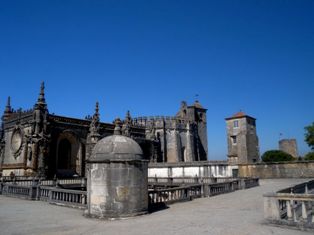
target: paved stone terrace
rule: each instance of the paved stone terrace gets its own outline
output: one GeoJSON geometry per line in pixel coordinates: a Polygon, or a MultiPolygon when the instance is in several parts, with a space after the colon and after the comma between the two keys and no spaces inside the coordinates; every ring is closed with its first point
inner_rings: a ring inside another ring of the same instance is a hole
{"type": "Polygon", "coordinates": [[[82,216],[83,211],[75,209],[51,205],[44,202],[30,201],[0,196],[0,234],[49,234],[107,234],[146,234],[155,235],[182,234],[243,235],[260,234],[267,235],[272,234],[281,235],[313,234],[313,232],[307,232],[289,229],[270,226],[263,224],[263,199],[262,195],[267,192],[276,191],[285,187],[305,181],[300,179],[278,179],[274,180],[260,180],[261,186],[245,190],[241,190],[231,193],[208,198],[196,199],[190,202],[179,203],[171,205],[170,208],[147,215],[128,219],[112,221],[105,221],[94,219],[88,219],[82,216]]]}

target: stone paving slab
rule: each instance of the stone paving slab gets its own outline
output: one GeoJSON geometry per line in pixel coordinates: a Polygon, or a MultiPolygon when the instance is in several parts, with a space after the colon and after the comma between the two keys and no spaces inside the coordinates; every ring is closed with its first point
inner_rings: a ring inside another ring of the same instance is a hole
{"type": "Polygon", "coordinates": [[[96,234],[134,234],[138,235],[142,234],[159,235],[178,234],[183,235],[193,234],[234,235],[266,235],[273,234],[284,235],[313,234],[313,232],[308,232],[276,227],[263,224],[263,199],[262,195],[267,192],[275,191],[307,180],[302,179],[278,179],[274,180],[260,180],[261,186],[245,190],[241,190],[231,193],[208,198],[196,199],[190,202],[178,203],[172,205],[167,209],[146,215],[122,220],[108,221],[86,218],[82,216],[83,211],[81,210],[52,205],[45,202],[34,201],[30,201],[0,196],[0,235],[35,234],[67,234],[87,234],[91,235],[96,234]]]}

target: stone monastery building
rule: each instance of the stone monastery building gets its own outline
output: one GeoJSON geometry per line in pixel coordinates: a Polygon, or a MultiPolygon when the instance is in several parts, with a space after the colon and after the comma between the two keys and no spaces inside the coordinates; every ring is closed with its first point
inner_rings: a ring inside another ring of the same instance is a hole
{"type": "Polygon", "coordinates": [[[63,177],[76,175],[85,176],[85,162],[91,155],[94,146],[102,137],[112,135],[116,124],[120,127],[123,135],[133,138],[139,144],[143,150],[145,158],[153,162],[187,162],[207,160],[207,135],[206,110],[197,100],[192,106],[183,101],[178,113],[174,116],[170,117],[159,116],[155,117],[144,117],[132,118],[128,110],[124,120],[117,119],[112,123],[104,123],[100,121],[99,106],[96,102],[95,112],[92,117],[88,116],[84,119],[73,118],[50,114],[45,98],[44,83],[42,83],[37,101],[31,110],[12,110],[9,96],[2,118],[0,133],[0,173],[7,175],[13,174],[21,176],[38,176],[51,178],[55,176],[63,177]]]}

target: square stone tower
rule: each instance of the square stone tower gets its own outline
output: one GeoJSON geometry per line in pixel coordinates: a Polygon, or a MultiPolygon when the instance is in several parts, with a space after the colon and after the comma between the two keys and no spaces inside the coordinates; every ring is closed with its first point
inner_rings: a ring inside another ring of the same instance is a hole
{"type": "Polygon", "coordinates": [[[226,118],[227,130],[228,155],[228,160],[230,164],[237,164],[254,163],[259,161],[259,150],[258,139],[256,131],[256,119],[245,114],[245,113],[241,111],[231,116],[233,117],[226,118]]]}

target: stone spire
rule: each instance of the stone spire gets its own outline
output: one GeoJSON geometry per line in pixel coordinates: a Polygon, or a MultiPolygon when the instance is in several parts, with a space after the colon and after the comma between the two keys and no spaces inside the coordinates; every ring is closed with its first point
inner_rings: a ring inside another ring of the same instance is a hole
{"type": "Polygon", "coordinates": [[[131,132],[132,120],[129,109],[126,114],[124,122],[122,126],[122,135],[129,137],[131,136],[131,132]]]}
{"type": "Polygon", "coordinates": [[[129,109],[126,114],[125,121],[126,123],[131,124],[132,119],[130,113],[129,109]]]}
{"type": "Polygon", "coordinates": [[[5,112],[11,112],[11,106],[10,102],[11,104],[11,100],[10,96],[8,96],[7,100],[6,109],[5,107],[5,112]]]}
{"type": "Polygon", "coordinates": [[[12,110],[10,102],[11,101],[10,96],[9,97],[8,95],[7,102],[4,112],[2,119],[3,121],[7,120],[10,115],[12,112],[12,110]]]}
{"type": "Polygon", "coordinates": [[[47,105],[45,100],[44,87],[44,82],[41,82],[40,93],[38,97],[38,99],[34,106],[33,116],[33,120],[32,133],[36,135],[43,134],[47,131],[47,126],[48,122],[47,117],[48,119],[48,112],[47,105]]]}
{"type": "Polygon", "coordinates": [[[11,104],[11,100],[10,96],[8,96],[7,101],[6,108],[5,106],[5,111],[3,112],[7,113],[11,113],[12,111],[11,104]]]}
{"type": "Polygon", "coordinates": [[[45,88],[44,86],[44,82],[41,82],[40,93],[38,99],[37,104],[44,106],[46,105],[45,99],[45,95],[44,88],[45,88]]]}
{"type": "Polygon", "coordinates": [[[97,115],[99,119],[99,102],[97,101],[95,105],[95,115],[97,115]]]}
{"type": "Polygon", "coordinates": [[[95,105],[95,112],[92,119],[93,121],[99,123],[100,119],[99,108],[99,102],[97,101],[95,105]]]}
{"type": "Polygon", "coordinates": [[[100,119],[99,108],[99,104],[97,101],[95,107],[95,112],[92,118],[92,120],[90,124],[89,131],[92,138],[97,138],[94,140],[98,141],[99,138],[97,137],[100,137],[99,130],[100,123],[99,125],[100,119]]]}
{"type": "MultiPolygon", "coordinates": [[[[88,120],[91,120],[89,127],[89,132],[87,137],[86,148],[86,159],[89,159],[91,155],[93,149],[96,143],[100,140],[101,136],[99,131],[100,129],[100,122],[99,105],[98,100],[95,105],[95,111],[91,119],[88,120]]],[[[86,172],[87,174],[88,170],[86,167],[86,172]]]]}

